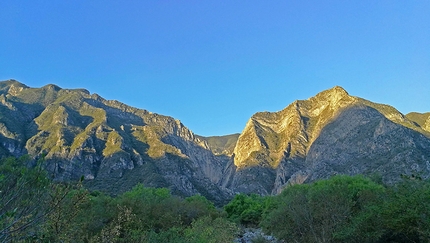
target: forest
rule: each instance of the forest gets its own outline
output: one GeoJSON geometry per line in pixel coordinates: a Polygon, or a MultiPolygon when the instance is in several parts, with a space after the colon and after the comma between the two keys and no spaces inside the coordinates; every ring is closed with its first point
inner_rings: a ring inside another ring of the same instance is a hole
{"type": "MultiPolygon", "coordinates": [[[[279,242],[430,242],[430,182],[417,175],[404,175],[401,182],[393,185],[385,185],[377,175],[371,177],[339,175],[312,183],[288,186],[277,196],[267,196],[238,194],[226,205],[218,207],[204,197],[199,195],[184,198],[173,195],[167,188],[150,188],[138,183],[132,190],[116,196],[107,195],[98,191],[89,191],[83,187],[83,180],[70,182],[52,181],[43,166],[43,158],[35,163],[26,156],[19,158],[7,158],[0,160],[0,242],[180,242],[194,243],[213,242],[231,242],[241,234],[244,228],[262,228],[266,234],[275,236],[279,242]]],[[[253,242],[265,242],[264,238],[256,238],[253,242]]]]}

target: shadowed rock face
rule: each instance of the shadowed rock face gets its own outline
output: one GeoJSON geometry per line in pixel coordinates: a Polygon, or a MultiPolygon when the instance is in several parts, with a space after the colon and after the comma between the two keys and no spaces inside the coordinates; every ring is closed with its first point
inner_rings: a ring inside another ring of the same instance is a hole
{"type": "Polygon", "coordinates": [[[395,123],[389,120],[375,109],[365,106],[353,106],[342,113],[338,118],[328,125],[322,130],[320,135],[312,145],[307,155],[305,163],[307,166],[309,174],[307,181],[312,181],[323,178],[327,178],[335,174],[346,174],[350,175],[361,174],[371,175],[376,174],[382,176],[383,181],[387,183],[393,183],[399,180],[402,174],[407,176],[418,175],[427,179],[430,175],[430,146],[429,139],[425,136],[410,129],[395,123]]]}
{"type": "Polygon", "coordinates": [[[375,103],[351,96],[339,86],[322,92],[307,100],[295,101],[280,112],[260,112],[252,116],[241,134],[215,137],[202,137],[196,135],[179,121],[169,117],[134,108],[119,102],[106,100],[83,89],[62,89],[55,85],[47,85],[41,88],[31,88],[13,80],[0,82],[0,153],[2,157],[28,154],[35,158],[44,156],[47,169],[55,180],[73,180],[83,176],[88,187],[116,194],[129,189],[139,182],[149,186],[170,188],[175,194],[187,196],[199,193],[221,204],[238,192],[269,194],[278,193],[288,183],[302,183],[328,177],[334,174],[380,174],[385,182],[395,182],[401,174],[428,177],[430,168],[429,140],[430,114],[411,113],[405,116],[392,107],[375,103]]]}

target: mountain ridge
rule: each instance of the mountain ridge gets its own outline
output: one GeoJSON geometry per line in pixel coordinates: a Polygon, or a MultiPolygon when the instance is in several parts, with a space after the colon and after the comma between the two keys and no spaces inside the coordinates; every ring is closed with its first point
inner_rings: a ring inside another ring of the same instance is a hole
{"type": "MultiPolygon", "coordinates": [[[[315,173],[307,167],[308,154],[314,143],[329,124],[335,121],[348,109],[358,106],[367,107],[376,111],[373,115],[381,114],[380,119],[384,118],[402,127],[413,130],[429,137],[428,131],[417,123],[409,119],[391,106],[374,103],[358,97],[350,96],[342,87],[337,86],[319,93],[317,95],[306,100],[297,100],[279,112],[262,112],[254,114],[249,120],[244,130],[239,137],[235,148],[233,161],[238,171],[232,183],[232,187],[249,192],[256,191],[268,194],[279,192],[284,186],[290,183],[303,183],[315,173]],[[268,174],[269,182],[256,180],[260,174],[268,174]]],[[[325,147],[328,154],[334,149],[325,147]]],[[[385,181],[394,181],[392,178],[385,181]]],[[[336,144],[331,147],[341,146],[336,144]]]]}
{"type": "Polygon", "coordinates": [[[0,82],[0,156],[19,156],[27,154],[36,159],[43,156],[46,161],[46,168],[55,180],[73,180],[83,176],[89,188],[117,194],[129,189],[137,183],[158,187],[168,187],[176,194],[185,196],[201,194],[219,203],[225,202],[237,192],[267,194],[277,194],[288,184],[303,183],[327,177],[334,174],[380,173],[386,183],[394,183],[401,174],[421,173],[423,177],[429,177],[430,143],[430,113],[411,113],[404,115],[391,106],[375,103],[351,95],[339,85],[324,91],[306,100],[297,100],[278,112],[258,112],[249,119],[242,133],[222,136],[203,137],[195,134],[177,119],[132,107],[118,101],[105,99],[84,89],[63,89],[51,83],[40,88],[31,88],[15,80],[0,82]],[[367,148],[368,153],[355,149],[358,147],[367,148]],[[374,165],[367,160],[379,161],[374,165]]]}

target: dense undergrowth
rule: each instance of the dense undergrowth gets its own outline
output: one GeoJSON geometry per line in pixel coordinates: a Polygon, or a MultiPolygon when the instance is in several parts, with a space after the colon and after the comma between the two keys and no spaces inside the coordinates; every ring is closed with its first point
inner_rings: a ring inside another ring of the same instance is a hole
{"type": "Polygon", "coordinates": [[[81,182],[61,183],[50,181],[40,162],[29,167],[29,159],[24,158],[8,158],[0,161],[0,242],[191,242],[231,242],[237,237],[240,227],[261,227],[266,233],[286,242],[430,242],[430,183],[416,176],[404,178],[403,182],[392,186],[386,186],[373,180],[359,176],[337,176],[310,184],[287,186],[279,196],[266,196],[237,194],[224,208],[216,208],[213,203],[198,195],[186,198],[182,198],[172,195],[167,188],[147,188],[140,184],[131,190],[116,197],[112,197],[96,191],[90,192],[83,188],[81,182]]]}

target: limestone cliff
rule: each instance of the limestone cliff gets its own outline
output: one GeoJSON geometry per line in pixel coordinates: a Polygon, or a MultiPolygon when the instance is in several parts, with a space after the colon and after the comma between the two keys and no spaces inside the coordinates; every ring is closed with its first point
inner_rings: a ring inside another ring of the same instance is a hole
{"type": "MultiPolygon", "coordinates": [[[[353,116],[361,110],[350,109],[357,106],[372,110],[374,118],[385,119],[390,122],[382,123],[385,130],[381,130],[381,136],[390,134],[393,140],[390,146],[396,148],[406,142],[402,140],[424,138],[422,143],[429,143],[426,130],[427,122],[422,116],[420,125],[415,122],[388,105],[378,104],[350,95],[342,88],[337,86],[331,89],[324,91],[309,99],[296,101],[280,112],[260,112],[252,116],[238,139],[233,155],[233,160],[235,171],[229,179],[229,185],[233,190],[247,192],[257,191],[263,194],[278,193],[287,183],[301,183],[319,178],[325,178],[331,170],[341,173],[352,174],[375,172],[379,171],[372,166],[353,170],[334,170],[338,161],[334,151],[338,151],[348,163],[352,163],[354,157],[344,155],[355,149],[358,143],[362,146],[368,146],[372,143],[379,143],[379,137],[366,137],[361,133],[348,134],[349,142],[345,144],[335,137],[334,142],[315,145],[315,141],[325,141],[327,137],[327,127],[332,127],[331,123],[341,120],[352,129],[368,130],[373,128],[365,122],[361,116],[353,116]],[[315,164],[320,164],[321,160],[315,157],[315,148],[319,146],[318,152],[328,156],[323,160],[332,161],[331,166],[323,169],[315,164]],[[387,129],[391,126],[409,131],[405,137],[395,137],[391,134],[394,130],[387,129]],[[317,169],[324,172],[316,173],[317,169]]],[[[373,148],[372,153],[365,153],[358,157],[362,160],[374,160],[378,158],[395,171],[401,171],[393,165],[398,163],[391,159],[381,159],[387,156],[388,145],[373,148]]],[[[333,136],[345,136],[344,129],[339,126],[334,126],[333,136]]],[[[413,173],[409,170],[404,169],[401,173],[413,173]]],[[[424,158],[429,159],[429,155],[423,154],[424,158]]],[[[387,181],[392,181],[392,178],[386,178],[387,181]]],[[[398,158],[406,159],[403,155],[398,158]]]]}
{"type": "Polygon", "coordinates": [[[308,100],[302,101],[296,101],[281,111],[277,112],[261,112],[254,115],[248,122],[240,137],[234,150],[234,163],[239,169],[264,163],[272,168],[276,168],[283,159],[294,157],[302,157],[306,156],[308,147],[318,135],[322,127],[345,107],[357,101],[357,98],[349,96],[347,92],[339,86],[335,88],[325,91],[308,100]]]}

